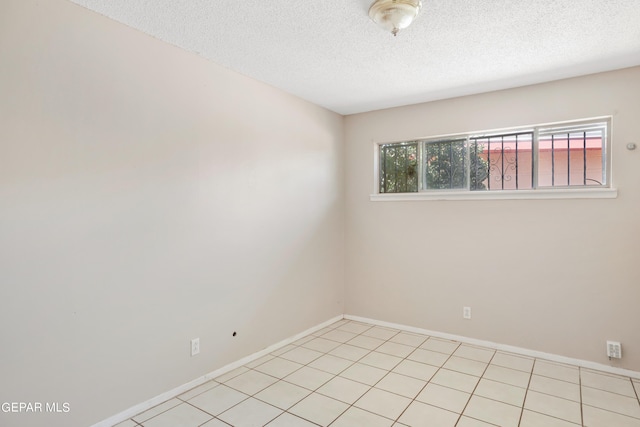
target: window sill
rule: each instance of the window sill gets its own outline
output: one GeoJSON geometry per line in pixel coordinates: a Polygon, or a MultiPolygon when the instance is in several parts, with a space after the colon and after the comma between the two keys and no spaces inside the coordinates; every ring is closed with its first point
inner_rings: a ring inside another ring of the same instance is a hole
{"type": "Polygon", "coordinates": [[[475,191],[441,191],[410,193],[397,193],[375,194],[370,195],[370,201],[415,201],[438,200],[520,200],[549,199],[608,199],[617,198],[617,189],[613,188],[583,188],[579,189],[561,189],[517,190],[475,191]]]}

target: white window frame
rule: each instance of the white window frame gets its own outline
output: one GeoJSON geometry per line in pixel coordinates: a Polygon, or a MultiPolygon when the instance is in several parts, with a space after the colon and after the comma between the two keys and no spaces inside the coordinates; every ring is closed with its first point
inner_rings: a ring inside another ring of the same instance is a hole
{"type": "Polygon", "coordinates": [[[580,199],[603,198],[617,198],[617,189],[613,186],[611,145],[612,121],[611,115],[586,119],[541,124],[483,131],[441,135],[423,138],[409,138],[398,141],[382,141],[373,143],[374,157],[374,179],[373,192],[370,196],[370,201],[409,201],[432,200],[494,200],[517,199],[580,199]],[[533,131],[532,161],[534,162],[533,173],[533,189],[505,190],[470,190],[466,189],[444,190],[424,190],[423,185],[424,165],[421,157],[419,164],[420,179],[418,192],[402,193],[379,193],[380,171],[380,146],[384,145],[409,141],[417,141],[421,144],[440,140],[489,136],[522,131],[533,131]],[[548,134],[551,129],[554,133],[582,129],[591,125],[603,123],[607,123],[603,151],[603,165],[605,169],[604,177],[605,183],[601,186],[541,187],[537,186],[539,163],[538,138],[540,134],[548,134]]]}

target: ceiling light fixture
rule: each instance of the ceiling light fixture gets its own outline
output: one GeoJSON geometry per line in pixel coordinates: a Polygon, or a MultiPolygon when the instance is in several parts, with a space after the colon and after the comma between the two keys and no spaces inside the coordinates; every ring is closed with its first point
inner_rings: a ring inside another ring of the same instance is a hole
{"type": "Polygon", "coordinates": [[[375,0],[371,6],[368,13],[370,18],[383,29],[391,32],[395,37],[400,30],[409,26],[417,16],[422,6],[422,0],[375,0]]]}

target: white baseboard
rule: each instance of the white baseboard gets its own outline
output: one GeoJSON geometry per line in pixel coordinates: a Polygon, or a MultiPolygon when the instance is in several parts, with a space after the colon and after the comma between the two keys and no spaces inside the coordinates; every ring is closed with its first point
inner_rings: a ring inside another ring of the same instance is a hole
{"type": "Polygon", "coordinates": [[[560,363],[563,363],[623,376],[640,379],[640,372],[606,365],[594,362],[562,356],[528,349],[481,340],[445,333],[399,324],[372,319],[358,316],[348,315],[344,315],[345,319],[411,332],[460,342],[494,349],[521,355],[531,357],[543,359],[560,363]]]}
{"type": "Polygon", "coordinates": [[[270,346],[262,350],[245,357],[175,388],[134,406],[109,418],[95,424],[90,427],[111,427],[153,407],[158,405],[208,381],[222,375],[298,340],[344,318],[342,314],[270,346]]]}

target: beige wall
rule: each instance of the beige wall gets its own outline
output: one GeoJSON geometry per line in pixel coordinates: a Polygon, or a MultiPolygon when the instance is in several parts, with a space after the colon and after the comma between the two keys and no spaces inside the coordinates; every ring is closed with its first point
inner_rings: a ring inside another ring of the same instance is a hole
{"type": "Polygon", "coordinates": [[[343,313],[344,260],[343,117],[239,75],[63,0],[3,0],[0,4],[0,332],[0,402],[70,402],[70,414],[0,415],[0,426],[85,426],[99,421],[329,319],[343,313]],[[189,341],[196,336],[201,340],[201,355],[189,357],[189,341]]]}
{"type": "Polygon", "coordinates": [[[625,150],[626,143],[638,142],[640,67],[527,87],[350,116],[346,118],[347,253],[346,313],[606,364],[605,340],[622,341],[624,358],[612,365],[640,371],[640,270],[637,263],[640,252],[640,152],[625,150]],[[373,190],[373,143],[601,116],[613,115],[613,183],[620,190],[618,199],[576,200],[520,200],[373,202],[368,199],[373,190]],[[472,306],[473,319],[462,320],[462,306],[472,306]]]}

